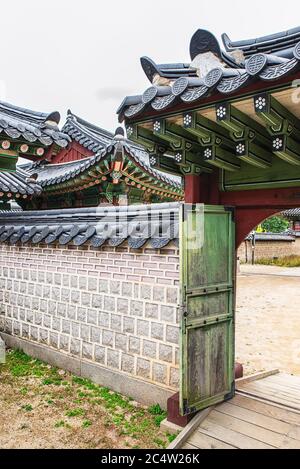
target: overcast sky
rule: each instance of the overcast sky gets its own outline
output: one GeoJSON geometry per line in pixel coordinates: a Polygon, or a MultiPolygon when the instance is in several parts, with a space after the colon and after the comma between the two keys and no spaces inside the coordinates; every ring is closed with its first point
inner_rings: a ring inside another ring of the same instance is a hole
{"type": "Polygon", "coordinates": [[[192,35],[198,28],[209,29],[220,41],[220,35],[226,31],[232,40],[251,38],[292,28],[299,25],[300,0],[290,0],[277,5],[274,1],[252,0],[247,1],[229,0],[224,1],[210,0],[205,1],[197,0],[150,0],[105,1],[97,0],[11,0],[1,2],[1,18],[0,89],[1,99],[17,105],[46,112],[56,110],[60,111],[63,120],[68,108],[82,117],[108,130],[114,130],[117,124],[116,109],[125,95],[143,92],[149,83],[140,66],[139,58],[146,54],[158,63],[177,62],[189,62],[189,42],[192,35]]]}

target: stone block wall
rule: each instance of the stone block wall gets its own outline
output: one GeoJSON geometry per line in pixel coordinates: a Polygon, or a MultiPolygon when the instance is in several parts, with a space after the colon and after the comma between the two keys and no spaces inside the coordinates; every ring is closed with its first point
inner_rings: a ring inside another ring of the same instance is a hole
{"type": "MultiPolygon", "coordinates": [[[[271,259],[275,257],[279,258],[294,255],[300,255],[300,238],[298,237],[289,241],[256,241],[255,250],[255,258],[256,260],[264,258],[271,259]]],[[[238,256],[241,263],[251,263],[252,249],[251,242],[245,240],[240,246],[238,250],[238,256]]]]}
{"type": "Polygon", "coordinates": [[[0,332],[35,343],[78,359],[99,364],[99,382],[101,382],[101,369],[112,370],[120,376],[133,378],[173,392],[178,390],[179,316],[178,308],[179,296],[179,253],[174,244],[160,250],[147,248],[132,250],[127,247],[104,247],[96,249],[90,247],[60,246],[47,247],[43,245],[14,246],[1,244],[0,249],[0,332]]]}

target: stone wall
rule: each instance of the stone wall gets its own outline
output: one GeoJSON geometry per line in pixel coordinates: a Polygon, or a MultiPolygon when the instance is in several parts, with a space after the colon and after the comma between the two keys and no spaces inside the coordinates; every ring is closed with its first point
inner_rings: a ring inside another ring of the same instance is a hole
{"type": "MultiPolygon", "coordinates": [[[[132,397],[149,402],[161,401],[178,390],[178,360],[179,338],[178,304],[179,298],[179,254],[175,244],[160,250],[146,248],[134,251],[125,246],[115,248],[108,246],[98,249],[87,246],[58,246],[48,247],[41,245],[22,247],[1,244],[0,249],[0,329],[6,338],[14,337],[13,344],[39,344],[34,350],[48,349],[47,359],[51,362],[51,351],[58,351],[64,355],[64,364],[66,356],[80,361],[82,373],[84,363],[93,363],[99,365],[97,379],[98,383],[108,385],[105,370],[113,371],[116,378],[111,380],[110,387],[123,393],[125,380],[134,379],[138,389],[140,382],[145,385],[132,397]],[[154,386],[158,392],[156,396],[143,395],[154,386]],[[145,384],[153,386],[149,390],[145,384]]],[[[131,384],[128,388],[133,395],[135,386],[131,384]]]]}
{"type": "MultiPolygon", "coordinates": [[[[271,259],[276,257],[279,258],[294,255],[300,255],[300,237],[293,239],[292,237],[290,241],[256,241],[255,247],[255,251],[254,255],[256,260],[259,259],[266,258],[271,259]]],[[[238,250],[238,256],[241,263],[251,263],[252,250],[251,241],[244,241],[240,246],[238,250]]]]}

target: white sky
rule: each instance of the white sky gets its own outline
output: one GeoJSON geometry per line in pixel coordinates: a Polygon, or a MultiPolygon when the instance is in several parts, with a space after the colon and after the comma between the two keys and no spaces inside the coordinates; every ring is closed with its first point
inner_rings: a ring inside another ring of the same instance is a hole
{"type": "Polygon", "coordinates": [[[116,109],[125,95],[141,93],[150,85],[139,63],[140,56],[147,55],[158,63],[179,62],[189,62],[189,43],[192,35],[198,28],[209,29],[220,41],[220,35],[226,31],[232,40],[246,39],[289,29],[299,25],[300,0],[291,0],[277,5],[274,1],[252,0],[243,1],[231,0],[222,1],[178,0],[126,0],[105,1],[97,0],[10,0],[1,2],[0,52],[0,98],[17,105],[46,112],[57,110],[61,112],[63,122],[67,109],[99,126],[113,131],[117,125],[116,109]]]}

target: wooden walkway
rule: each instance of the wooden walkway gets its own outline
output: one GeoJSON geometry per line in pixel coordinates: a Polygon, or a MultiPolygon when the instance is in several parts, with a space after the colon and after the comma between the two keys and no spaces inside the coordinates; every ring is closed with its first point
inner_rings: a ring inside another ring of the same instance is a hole
{"type": "Polygon", "coordinates": [[[247,379],[237,382],[237,394],[232,400],[198,414],[190,425],[190,431],[185,428],[169,448],[197,449],[300,449],[300,378],[283,374],[277,374],[253,381],[247,379]]]}

